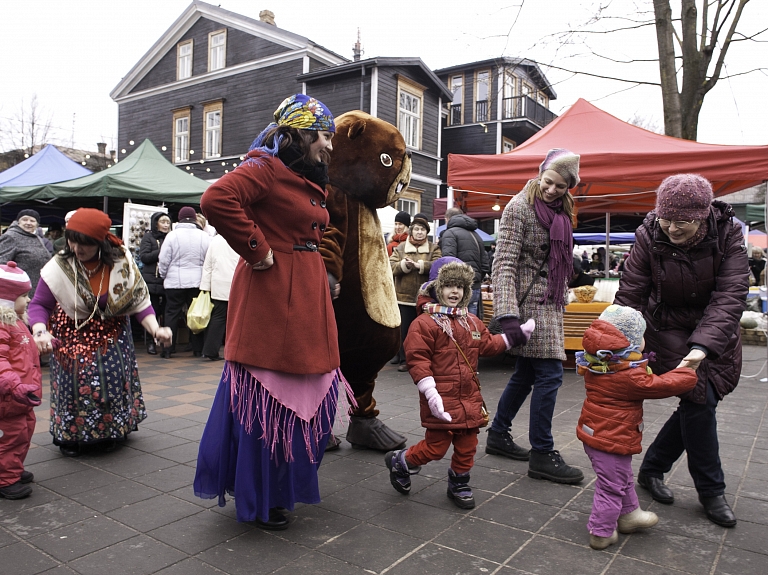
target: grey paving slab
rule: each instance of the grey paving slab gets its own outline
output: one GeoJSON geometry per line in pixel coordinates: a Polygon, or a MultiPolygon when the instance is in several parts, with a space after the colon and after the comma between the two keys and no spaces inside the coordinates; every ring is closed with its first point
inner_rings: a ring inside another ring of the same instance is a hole
{"type": "Polygon", "coordinates": [[[114,482],[92,490],[74,495],[72,499],[99,512],[104,513],[117,509],[160,495],[161,492],[130,480],[115,478],[114,482]]]}
{"type": "Polygon", "coordinates": [[[508,564],[513,567],[531,573],[547,573],[565,575],[593,575],[601,572],[608,565],[612,554],[604,552],[596,552],[588,547],[545,537],[535,537],[530,543],[515,552],[512,559],[508,564]]]}
{"type": "Polygon", "coordinates": [[[68,566],[72,568],[81,575],[149,575],[157,572],[184,559],[185,555],[181,552],[144,535],[140,535],[121,542],[71,562],[68,566]]]}
{"type": "Polygon", "coordinates": [[[511,555],[511,550],[519,548],[533,538],[532,534],[527,532],[488,521],[472,516],[468,516],[443,529],[440,535],[431,540],[435,544],[489,560],[501,564],[511,555]]]}
{"type": "Polygon", "coordinates": [[[323,554],[318,552],[310,552],[287,564],[274,572],[283,575],[292,575],[304,573],[315,575],[359,575],[370,574],[372,571],[323,554]]]}
{"type": "Polygon", "coordinates": [[[424,544],[416,538],[367,524],[362,524],[341,535],[321,548],[322,552],[355,565],[378,572],[395,563],[398,558],[415,550],[424,544]]]}
{"type": "Polygon", "coordinates": [[[93,552],[113,545],[119,542],[136,536],[138,532],[103,516],[97,516],[49,532],[31,539],[29,543],[45,552],[59,561],[68,562],[93,552]]]}
{"type": "Polygon", "coordinates": [[[108,516],[140,532],[146,532],[195,514],[204,512],[200,507],[166,494],[161,495],[132,504],[109,512],[108,516]]]}
{"type": "Polygon", "coordinates": [[[202,511],[173,522],[148,532],[147,535],[191,555],[195,555],[218,544],[234,538],[254,528],[249,524],[241,523],[210,511],[202,511]]]}
{"type": "Polygon", "coordinates": [[[426,544],[391,568],[388,572],[394,575],[422,575],[426,573],[449,573],[457,575],[485,575],[499,566],[477,556],[462,553],[456,550],[433,544],[426,544]]]}
{"type": "Polygon", "coordinates": [[[197,558],[228,574],[235,575],[258,575],[273,572],[309,552],[308,548],[283,540],[278,536],[258,529],[254,529],[236,538],[213,547],[199,554],[197,558]]]}
{"type": "Polygon", "coordinates": [[[39,550],[24,543],[21,542],[0,548],[0,563],[3,575],[20,575],[37,574],[56,566],[56,561],[39,550]]]}

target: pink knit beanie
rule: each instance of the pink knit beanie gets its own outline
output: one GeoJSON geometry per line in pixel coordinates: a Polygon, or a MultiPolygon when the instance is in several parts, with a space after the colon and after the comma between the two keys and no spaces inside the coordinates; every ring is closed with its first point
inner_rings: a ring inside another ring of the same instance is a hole
{"type": "Polygon", "coordinates": [[[710,181],[696,174],[679,174],[665,178],[657,190],[656,206],[655,210],[657,217],[669,220],[682,221],[703,220],[707,218],[713,198],[713,193],[710,181]]]}
{"type": "Polygon", "coordinates": [[[15,262],[10,261],[5,264],[0,266],[0,299],[2,299],[13,302],[20,296],[27,293],[31,290],[31,283],[28,274],[18,267],[15,262]]]}
{"type": "Polygon", "coordinates": [[[559,174],[566,182],[569,190],[577,186],[579,182],[579,168],[580,156],[564,148],[555,148],[548,151],[544,160],[540,165],[540,174],[547,170],[552,170],[559,174]]]}

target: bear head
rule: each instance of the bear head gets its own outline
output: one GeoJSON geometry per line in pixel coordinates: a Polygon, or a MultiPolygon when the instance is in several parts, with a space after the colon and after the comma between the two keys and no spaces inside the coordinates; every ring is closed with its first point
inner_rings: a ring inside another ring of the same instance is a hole
{"type": "Polygon", "coordinates": [[[345,113],[335,118],[336,132],[332,142],[333,146],[328,174],[330,185],[357,199],[372,209],[381,208],[394,203],[409,184],[411,173],[411,157],[401,133],[392,124],[358,110],[345,113]]]}

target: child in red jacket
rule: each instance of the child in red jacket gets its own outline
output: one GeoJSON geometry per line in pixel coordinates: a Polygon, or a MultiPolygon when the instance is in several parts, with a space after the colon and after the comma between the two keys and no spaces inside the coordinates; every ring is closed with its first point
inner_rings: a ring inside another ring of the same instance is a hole
{"type": "Polygon", "coordinates": [[[476,376],[478,356],[495,356],[509,347],[504,335],[492,335],[477,317],[467,311],[474,275],[472,268],[457,258],[443,257],[432,263],[429,280],[420,290],[417,307],[420,313],[411,325],[404,345],[409,371],[420,393],[420,411],[422,426],[426,428],[425,439],[405,450],[391,451],[385,455],[385,462],[390,471],[390,481],[395,489],[404,494],[409,493],[411,485],[410,475],[419,473],[421,465],[442,459],[452,443],[454,448],[448,475],[448,497],[461,509],[472,509],[475,504],[469,480],[478,441],[479,428],[487,424],[487,418],[483,411],[483,400],[476,376]]]}
{"type": "Polygon", "coordinates": [[[639,312],[629,307],[611,305],[592,323],[583,336],[584,351],[576,354],[577,371],[585,377],[586,396],[577,428],[577,435],[583,443],[597,477],[592,510],[588,524],[592,549],[604,549],[618,541],[617,526],[620,533],[632,533],[638,529],[652,527],[659,521],[654,513],[640,510],[631,465],[632,455],[642,451],[643,400],[665,398],[691,391],[696,384],[697,378],[695,370],[686,367],[675,369],[661,376],[653,375],[647,366],[648,358],[641,353],[644,345],[645,320],[639,312]]]}
{"type": "Polygon", "coordinates": [[[39,355],[25,320],[31,285],[28,275],[10,260],[6,265],[0,265],[0,498],[19,499],[29,496],[33,490],[29,484],[33,479],[33,474],[24,470],[23,464],[31,442],[36,420],[33,408],[41,403],[42,389],[39,355]]]}

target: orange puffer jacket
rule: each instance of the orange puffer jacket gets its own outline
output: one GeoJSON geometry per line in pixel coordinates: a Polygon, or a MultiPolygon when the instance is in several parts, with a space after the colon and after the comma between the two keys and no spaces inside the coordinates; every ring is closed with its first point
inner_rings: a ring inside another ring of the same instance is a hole
{"type": "MultiPolygon", "coordinates": [[[[580,367],[579,372],[585,375],[586,396],[577,427],[577,435],[580,440],[591,447],[605,452],[626,455],[638,454],[643,450],[641,446],[643,423],[643,400],[665,398],[681,394],[693,389],[697,381],[696,371],[686,368],[675,369],[660,376],[649,374],[646,369],[647,361],[641,361],[639,366],[631,367],[626,361],[614,367],[618,370],[605,373],[596,373],[580,367]]],[[[631,344],[618,329],[606,321],[595,320],[584,334],[583,343],[585,351],[593,355],[599,350],[622,350],[631,344]]]]}

